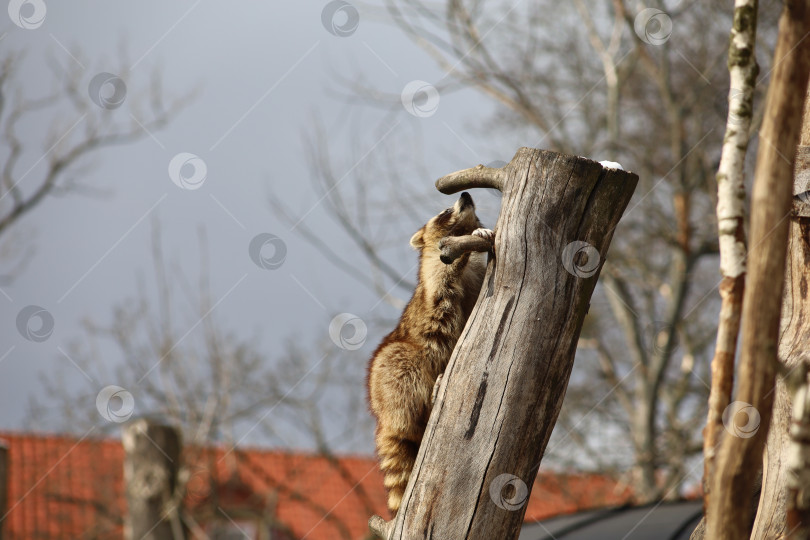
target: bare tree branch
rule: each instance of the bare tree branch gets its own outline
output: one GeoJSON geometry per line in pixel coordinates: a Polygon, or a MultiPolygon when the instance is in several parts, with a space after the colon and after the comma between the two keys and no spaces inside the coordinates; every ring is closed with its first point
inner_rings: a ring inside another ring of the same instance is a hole
{"type": "MultiPolygon", "coordinates": [[[[2,170],[2,190],[0,194],[0,201],[10,195],[10,204],[4,204],[6,208],[0,211],[0,237],[21,218],[37,206],[45,197],[60,187],[68,186],[66,174],[85,157],[105,147],[131,143],[149,136],[151,132],[165,127],[192,99],[193,93],[174,100],[167,107],[160,85],[153,81],[151,95],[147,96],[151,104],[151,119],[140,121],[132,121],[129,126],[112,125],[110,111],[90,103],[88,96],[79,96],[80,74],[52,65],[55,79],[62,85],[56,92],[34,99],[23,98],[24,90],[16,85],[16,95],[11,104],[10,111],[3,120],[2,110],[9,106],[7,87],[13,83],[20,57],[9,55],[3,60],[4,68],[0,83],[1,98],[0,119],[4,136],[4,143],[8,148],[8,156],[2,170]],[[55,107],[66,98],[72,106],[77,119],[70,129],[51,132],[51,147],[41,155],[40,160],[47,158],[46,171],[35,180],[33,176],[27,182],[25,193],[20,189],[20,183],[33,172],[34,167],[21,174],[16,171],[18,161],[25,147],[16,134],[16,127],[34,112],[55,107]],[[73,133],[81,123],[85,123],[85,134],[81,137],[74,137],[73,133]]],[[[139,96],[130,96],[128,101],[136,102],[139,96]]],[[[136,110],[137,104],[133,103],[129,109],[136,110]]]]}

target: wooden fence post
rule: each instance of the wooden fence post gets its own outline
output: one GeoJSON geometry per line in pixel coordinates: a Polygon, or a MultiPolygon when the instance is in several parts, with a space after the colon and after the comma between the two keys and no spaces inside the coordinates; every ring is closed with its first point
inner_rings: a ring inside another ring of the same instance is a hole
{"type": "Polygon", "coordinates": [[[175,491],[177,486],[181,447],[181,435],[176,427],[159,423],[146,418],[140,418],[129,423],[124,427],[122,439],[125,452],[124,469],[125,488],[128,507],[124,528],[125,536],[128,540],[180,540],[184,538],[184,532],[178,516],[177,500],[175,491]]]}
{"type": "Polygon", "coordinates": [[[522,147],[502,170],[480,166],[454,173],[437,181],[437,189],[448,194],[475,187],[497,188],[503,192],[501,212],[496,226],[495,255],[489,262],[482,292],[449,361],[391,537],[397,539],[439,538],[448,539],[516,538],[521,527],[528,497],[565,393],[584,316],[616,226],[633,193],[639,177],[632,173],[604,167],[589,159],[522,147]]]}

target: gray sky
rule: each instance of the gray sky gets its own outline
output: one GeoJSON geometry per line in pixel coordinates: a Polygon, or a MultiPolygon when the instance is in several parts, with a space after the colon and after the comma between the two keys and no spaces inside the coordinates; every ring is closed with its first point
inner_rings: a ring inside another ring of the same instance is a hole
{"type": "MultiPolygon", "coordinates": [[[[81,74],[87,85],[98,72],[115,72],[123,49],[135,67],[126,79],[128,99],[147,83],[152,68],[161,68],[167,95],[178,96],[198,87],[202,93],[166,128],[135,144],[105,149],[93,155],[95,166],[83,182],[110,191],[105,199],[73,194],[50,198],[14,226],[12,241],[36,248],[33,257],[0,298],[0,429],[33,429],[22,422],[28,399],[44,392],[37,375],[67,366],[66,387],[83,381],[60,351],[81,335],[81,320],[109,321],[113,305],[135,295],[138,275],[151,281],[150,221],[160,219],[166,253],[179,261],[184,275],[194,284],[199,270],[198,228],[203,224],[208,234],[212,291],[217,318],[242,335],[261,334],[264,350],[270,354],[288,337],[310,343],[327,338],[329,322],[336,313],[351,312],[364,318],[395,317],[398,311],[383,303],[372,311],[379,298],[336,269],[273,214],[267,201],[270,190],[306,218],[306,224],[344,249],[353,249],[325,214],[310,183],[303,134],[312,131],[315,117],[323,124],[333,152],[345,162],[342,182],[351,183],[366,164],[351,159],[376,151],[374,139],[352,140],[353,133],[378,131],[382,122],[393,125],[384,142],[419,151],[429,176],[411,181],[430,187],[435,178],[456,169],[511,157],[497,152],[518,147],[520,141],[499,141],[500,149],[491,149],[478,137],[464,134],[475,120],[469,112],[484,115],[490,110],[487,100],[471,91],[442,94],[436,113],[420,119],[397,107],[387,112],[362,103],[349,104],[340,99],[336,76],[363,76],[369,84],[397,96],[411,80],[437,82],[443,75],[431,60],[397,30],[360,8],[357,31],[346,37],[333,36],[321,24],[325,2],[215,2],[211,1],[47,2],[44,22],[36,29],[21,29],[2,14],[2,48],[27,52],[19,79],[27,96],[43,95],[53,86],[45,59],[50,54],[81,74]],[[280,269],[269,271],[257,267],[248,256],[249,241],[261,232],[277,235],[287,244],[287,257],[280,269]],[[181,151],[197,155],[207,165],[207,176],[200,189],[184,190],[173,184],[168,173],[169,161],[181,151]],[[17,314],[28,305],[42,306],[54,316],[54,333],[42,343],[25,340],[17,330],[17,314]],[[83,52],[74,61],[66,50],[83,52]]],[[[45,169],[43,141],[53,114],[25,124],[19,137],[30,144],[17,170],[31,171],[19,185],[24,191],[45,169]]],[[[411,231],[402,231],[402,247],[394,263],[404,274],[416,262],[405,246],[411,231]]],[[[353,353],[364,364],[380,336],[374,330],[363,347],[353,353]]],[[[436,193],[436,205],[424,210],[425,220],[453,199],[436,193]]],[[[495,199],[491,196],[483,219],[493,224],[495,199]]],[[[60,119],[67,128],[77,121],[66,107],[60,119]]],[[[103,385],[117,384],[100,373],[89,374],[103,385]]],[[[111,347],[109,364],[120,361],[111,347]]],[[[114,111],[127,116],[126,106],[114,111]]]]}

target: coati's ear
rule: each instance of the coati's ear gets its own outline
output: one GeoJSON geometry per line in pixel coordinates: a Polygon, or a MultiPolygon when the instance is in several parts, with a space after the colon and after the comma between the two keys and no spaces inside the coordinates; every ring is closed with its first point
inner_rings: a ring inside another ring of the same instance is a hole
{"type": "Polygon", "coordinates": [[[419,249],[423,248],[425,244],[423,236],[424,234],[424,228],[422,228],[413,235],[410,240],[410,245],[415,249],[419,249]]]}

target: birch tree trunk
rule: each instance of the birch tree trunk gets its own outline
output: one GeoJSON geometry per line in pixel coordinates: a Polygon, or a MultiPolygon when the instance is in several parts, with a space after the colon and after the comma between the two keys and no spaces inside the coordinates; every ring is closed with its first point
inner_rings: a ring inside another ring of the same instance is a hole
{"type": "Polygon", "coordinates": [[[711,512],[710,496],[715,455],[718,440],[723,428],[722,419],[724,410],[730,405],[733,386],[733,374],[745,282],[746,241],[744,224],[745,204],[744,166],[753,109],[753,96],[758,70],[754,52],[755,51],[758,0],[736,0],[728,54],[728,66],[730,77],[727,123],[717,176],[718,192],[717,217],[722,281],[719,287],[721,302],[715,350],[711,365],[712,371],[707,423],[704,432],[704,512],[711,512]]]}
{"type": "Polygon", "coordinates": [[[621,170],[607,169],[591,160],[523,147],[502,170],[480,166],[441,178],[436,185],[444,194],[475,187],[496,187],[503,192],[502,209],[496,226],[495,255],[489,262],[482,292],[447,366],[391,538],[412,540],[422,538],[461,539],[515,539],[521,527],[528,497],[565,393],[584,316],[616,226],[636,186],[638,176],[621,170]]]}
{"type": "Polygon", "coordinates": [[[729,420],[737,436],[725,436],[720,445],[711,486],[711,493],[706,532],[707,538],[736,540],[750,536],[752,520],[750,498],[761,467],[762,453],[771,420],[780,318],[789,220],[792,198],[794,158],[799,137],[804,99],[810,70],[810,40],[805,39],[810,29],[810,0],[787,0],[781,17],[773,71],[760,138],[752,199],[749,267],[743,306],[742,338],[737,399],[742,404],[744,415],[734,415],[729,420]],[[752,427],[752,418],[760,421],[751,431],[738,430],[741,421],[747,422],[744,427],[752,427]]]}

